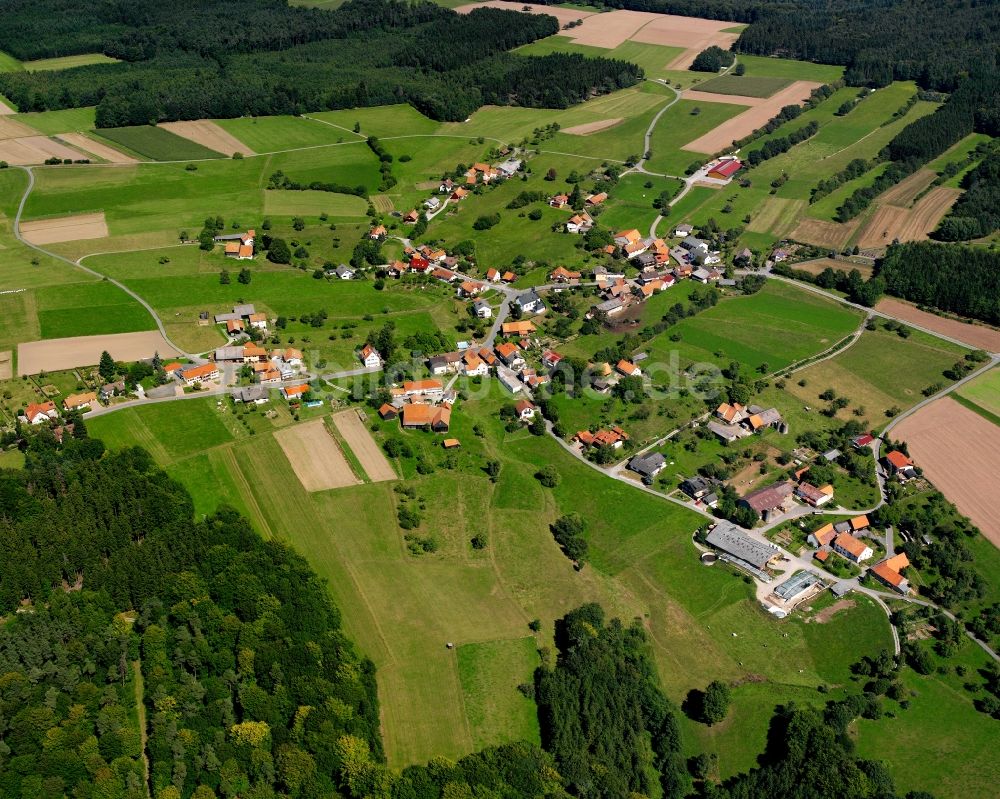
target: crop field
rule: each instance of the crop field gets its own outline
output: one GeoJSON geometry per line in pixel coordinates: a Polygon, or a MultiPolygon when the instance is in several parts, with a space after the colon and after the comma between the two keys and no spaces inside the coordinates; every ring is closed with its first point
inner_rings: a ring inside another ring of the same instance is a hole
{"type": "Polygon", "coordinates": [[[840,419],[854,418],[853,408],[863,407],[865,416],[873,426],[881,426],[889,419],[884,412],[893,407],[905,410],[923,399],[922,391],[932,385],[950,383],[941,373],[964,356],[965,349],[917,331],[912,331],[908,338],[901,338],[897,333],[881,330],[865,331],[857,342],[831,359],[806,368],[787,381],[787,389],[808,405],[819,408],[826,404],[817,396],[829,388],[850,400],[850,407],[839,412],[840,419]],[[807,381],[805,386],[798,385],[801,380],[807,381]]]}
{"type": "Polygon", "coordinates": [[[101,53],[87,53],[82,54],[22,62],[23,69],[30,71],[44,71],[68,69],[99,64],[118,63],[118,59],[112,58],[101,53]]]}
{"type": "Polygon", "coordinates": [[[791,84],[791,80],[787,78],[764,76],[745,76],[723,75],[698,85],[698,90],[704,92],[744,96],[758,98],[767,98],[791,84]]]}
{"type": "Polygon", "coordinates": [[[360,137],[371,135],[381,138],[408,135],[436,133],[442,124],[425,116],[408,104],[393,105],[310,113],[309,118],[325,122],[340,129],[347,142],[351,137],[346,133],[352,133],[355,125],[360,126],[360,137]]]}
{"type": "Polygon", "coordinates": [[[154,161],[173,161],[224,158],[222,154],[170,132],[164,128],[153,126],[140,126],[123,128],[101,128],[99,134],[100,138],[108,140],[112,145],[120,145],[133,152],[154,161]]]}
{"type": "Polygon", "coordinates": [[[776,371],[830,347],[856,329],[859,319],[855,313],[834,302],[770,280],[761,291],[754,295],[724,300],[714,307],[682,321],[652,340],[647,347],[651,357],[667,363],[672,350],[678,352],[683,365],[690,363],[708,363],[724,366],[731,360],[736,360],[754,369],[766,364],[769,371],[776,371]],[[669,340],[673,332],[681,335],[679,342],[669,340]]]}

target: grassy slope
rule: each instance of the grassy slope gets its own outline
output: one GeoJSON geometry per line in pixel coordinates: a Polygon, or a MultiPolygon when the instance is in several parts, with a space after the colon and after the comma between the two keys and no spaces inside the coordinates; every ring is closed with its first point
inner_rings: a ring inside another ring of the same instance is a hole
{"type": "Polygon", "coordinates": [[[19,114],[12,118],[16,121],[21,122],[47,135],[53,135],[61,133],[92,130],[94,126],[95,107],[90,107],[19,114]]]}
{"type": "Polygon", "coordinates": [[[746,110],[746,106],[734,104],[714,103],[686,100],[679,100],[661,117],[651,140],[652,158],[647,165],[650,170],[668,174],[683,175],[686,167],[693,162],[705,160],[705,155],[682,150],[683,146],[746,110]]]}

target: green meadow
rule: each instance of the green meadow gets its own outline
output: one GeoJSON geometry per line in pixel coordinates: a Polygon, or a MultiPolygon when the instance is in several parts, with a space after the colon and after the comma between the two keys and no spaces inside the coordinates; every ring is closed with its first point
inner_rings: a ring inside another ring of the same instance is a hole
{"type": "Polygon", "coordinates": [[[268,153],[307,147],[318,147],[337,143],[341,141],[354,141],[360,139],[354,134],[308,118],[287,116],[247,117],[215,120],[218,125],[245,144],[255,153],[268,153]]]}
{"type": "Polygon", "coordinates": [[[144,126],[117,128],[101,128],[99,137],[107,140],[114,145],[120,145],[135,153],[154,161],[172,161],[223,158],[222,154],[159,127],[150,125],[144,126]]]}
{"type": "Polygon", "coordinates": [[[46,135],[90,130],[94,129],[95,107],[85,107],[52,111],[24,113],[18,114],[12,117],[15,121],[21,122],[46,135]]]}
{"type": "Polygon", "coordinates": [[[652,156],[647,165],[649,170],[667,174],[683,176],[686,168],[694,161],[702,162],[706,158],[703,154],[682,150],[684,146],[746,110],[748,106],[724,103],[710,103],[682,99],[672,105],[661,118],[654,131],[651,142],[652,156]]]}

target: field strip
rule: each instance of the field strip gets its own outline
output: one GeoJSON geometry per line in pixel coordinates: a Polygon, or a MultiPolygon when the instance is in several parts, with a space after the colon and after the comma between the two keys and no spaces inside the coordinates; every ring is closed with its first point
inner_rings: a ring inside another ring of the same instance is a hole
{"type": "Polygon", "coordinates": [[[77,150],[52,138],[38,134],[17,138],[10,138],[0,141],[0,159],[14,165],[40,165],[50,158],[55,158],[72,161],[84,159],[84,154],[77,150]]]}
{"type": "Polygon", "coordinates": [[[21,235],[30,244],[41,245],[88,239],[106,238],[109,234],[104,212],[93,213],[43,219],[34,221],[22,222],[19,227],[21,235]]]}
{"type": "Polygon", "coordinates": [[[80,133],[63,133],[57,135],[57,139],[111,163],[130,164],[140,163],[139,160],[107,145],[90,138],[80,133]]]}
{"type": "Polygon", "coordinates": [[[356,485],[361,482],[354,474],[335,440],[326,430],[322,418],[276,431],[274,436],[287,458],[293,470],[306,491],[313,492],[356,485]]]}
{"type": "Polygon", "coordinates": [[[1000,509],[995,496],[995,476],[1000,468],[1000,428],[973,411],[948,397],[943,397],[903,420],[893,431],[893,437],[907,441],[911,456],[937,488],[980,528],[986,538],[1000,549],[1000,509]]]}
{"type": "Polygon", "coordinates": [[[0,99],[0,116],[12,115],[17,113],[17,111],[7,103],[0,99]]]}
{"type": "Polygon", "coordinates": [[[133,361],[151,358],[157,351],[162,358],[173,358],[181,353],[169,344],[160,331],[147,331],[52,339],[18,343],[18,376],[37,374],[43,371],[51,372],[98,364],[103,351],[108,351],[116,361],[133,361]]]}
{"type": "Polygon", "coordinates": [[[13,370],[12,359],[12,350],[6,350],[1,352],[0,353],[0,380],[11,379],[13,370]]]}
{"type": "Polygon", "coordinates": [[[336,428],[358,460],[370,480],[374,482],[397,480],[398,476],[362,422],[354,409],[335,414],[332,418],[336,428]]]}
{"type": "Polygon", "coordinates": [[[366,135],[328,121],[315,118],[307,115],[303,115],[302,118],[329,126],[352,134],[359,137],[361,139],[367,139],[366,135]]]}
{"type": "Polygon", "coordinates": [[[566,134],[584,136],[600,132],[614,127],[622,122],[624,118],[616,117],[582,124],[562,129],[561,132],[566,134]]]}
{"type": "Polygon", "coordinates": [[[232,446],[223,446],[209,453],[209,460],[216,456],[221,464],[232,476],[237,485],[237,489],[244,500],[255,521],[260,525],[260,532],[268,538],[273,538],[274,534],[260,506],[248,480],[237,458],[232,446]]]}
{"type": "Polygon", "coordinates": [[[907,302],[886,296],[875,305],[876,311],[912,324],[943,336],[989,352],[1000,352],[1000,330],[978,324],[974,324],[944,317],[922,310],[907,302]]]}
{"type": "Polygon", "coordinates": [[[715,92],[696,90],[687,90],[682,93],[683,99],[687,100],[704,102],[741,105],[747,107],[755,107],[763,104],[767,102],[769,98],[752,97],[744,95],[716,93],[715,92]]]}
{"type": "Polygon", "coordinates": [[[0,118],[0,140],[4,140],[22,138],[40,135],[38,131],[17,120],[13,119],[0,118]]]}
{"type": "Polygon", "coordinates": [[[194,142],[217,152],[230,156],[237,152],[247,155],[254,155],[254,151],[230,133],[210,120],[203,119],[189,121],[161,122],[158,126],[176,135],[194,142]]]}

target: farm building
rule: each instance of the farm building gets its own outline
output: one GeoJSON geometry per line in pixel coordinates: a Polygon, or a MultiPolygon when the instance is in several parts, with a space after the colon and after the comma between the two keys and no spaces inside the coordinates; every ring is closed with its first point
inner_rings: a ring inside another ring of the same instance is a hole
{"type": "Polygon", "coordinates": [[[438,406],[422,403],[406,403],[402,409],[401,423],[404,428],[428,428],[435,432],[445,432],[449,430],[451,409],[445,405],[438,406]]]}
{"type": "Polygon", "coordinates": [[[722,180],[729,180],[739,171],[742,166],[740,160],[734,157],[726,157],[719,160],[707,173],[707,177],[722,180]]]}
{"type": "Polygon", "coordinates": [[[725,559],[743,568],[748,568],[759,576],[765,575],[764,571],[769,564],[780,556],[780,550],[772,545],[757,541],[749,537],[736,526],[726,521],[720,521],[712,529],[706,538],[708,544],[723,553],[725,559]]]}
{"type": "Polygon", "coordinates": [[[782,481],[750,493],[739,500],[739,505],[749,508],[766,521],[771,515],[788,511],[793,503],[792,498],[794,488],[793,484],[787,481],[782,481]]]}
{"type": "Polygon", "coordinates": [[[662,454],[654,452],[635,456],[628,462],[627,468],[647,479],[651,479],[666,467],[666,460],[662,454]]]}

